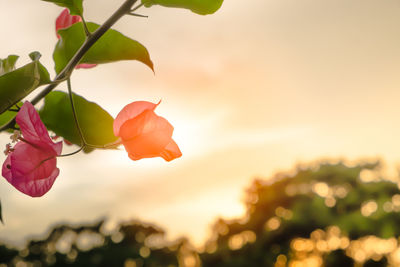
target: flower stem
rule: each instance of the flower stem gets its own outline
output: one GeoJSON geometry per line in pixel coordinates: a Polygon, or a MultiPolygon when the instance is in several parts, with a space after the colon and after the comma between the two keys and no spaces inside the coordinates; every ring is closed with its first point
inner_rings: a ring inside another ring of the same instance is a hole
{"type": "Polygon", "coordinates": [[[85,147],[85,145],[82,145],[79,149],[73,152],[66,154],[59,155],[56,157],[65,157],[74,155],[82,151],[85,147]]]}
{"type": "Polygon", "coordinates": [[[80,135],[82,149],[86,144],[86,142],[81,128],[79,124],[74,103],[72,91],[71,80],[69,77],[67,81],[68,93],[69,97],[74,119],[76,127],[78,128],[79,135],[80,135]]]}
{"type": "Polygon", "coordinates": [[[89,37],[91,36],[91,34],[88,28],[85,20],[83,16],[81,16],[81,17],[83,24],[86,36],[89,37]]]}
{"type": "Polygon", "coordinates": [[[47,158],[41,161],[39,165],[36,167],[38,167],[45,162],[54,158],[65,157],[74,155],[80,152],[84,149],[85,145],[82,145],[79,149],[73,152],[65,154],[53,156],[47,158]]]}
{"type": "Polygon", "coordinates": [[[86,147],[97,148],[104,149],[111,148],[115,148],[121,144],[121,140],[119,139],[114,142],[108,144],[102,145],[96,145],[88,144],[85,139],[84,136],[82,129],[79,124],[79,122],[73,98],[73,94],[72,89],[71,80],[69,77],[67,80],[68,93],[72,110],[73,114],[74,121],[79,133],[81,141],[81,145],[80,149],[74,152],[67,154],[61,156],[68,156],[76,154],[83,150],[86,147]]]}
{"type": "Polygon", "coordinates": [[[118,139],[114,142],[103,145],[96,145],[90,144],[86,144],[87,147],[102,149],[116,148],[120,145],[122,144],[120,137],[119,139],[118,139]]]}

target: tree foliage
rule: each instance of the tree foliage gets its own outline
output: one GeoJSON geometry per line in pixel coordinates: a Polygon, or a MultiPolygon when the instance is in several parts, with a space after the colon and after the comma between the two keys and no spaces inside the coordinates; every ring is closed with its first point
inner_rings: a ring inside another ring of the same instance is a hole
{"type": "Polygon", "coordinates": [[[395,237],[400,235],[399,223],[400,199],[399,189],[396,183],[381,179],[378,174],[379,164],[362,164],[352,167],[340,163],[336,164],[326,164],[305,168],[299,168],[294,176],[280,174],[269,180],[255,180],[247,192],[246,204],[247,208],[246,217],[232,221],[220,220],[214,225],[212,238],[206,243],[206,252],[200,255],[204,266],[287,266],[287,264],[301,263],[306,266],[353,266],[354,262],[362,263],[372,258],[378,262],[383,256],[395,263],[394,254],[398,249],[395,237]],[[386,249],[376,251],[368,245],[374,241],[382,245],[386,249]],[[368,176],[375,178],[370,182],[366,183],[359,179],[368,176]],[[396,246],[389,244],[395,242],[396,246]]]}
{"type": "Polygon", "coordinates": [[[135,221],[121,224],[113,230],[107,232],[105,222],[101,221],[95,225],[73,226],[64,225],[53,228],[47,238],[40,240],[30,240],[24,249],[18,251],[7,246],[0,247],[0,262],[10,264],[18,261],[31,262],[40,262],[42,266],[193,266],[219,267],[250,266],[298,266],[336,266],[398,266],[400,261],[396,255],[400,252],[397,239],[400,235],[399,223],[400,219],[400,193],[396,179],[386,180],[379,175],[380,163],[364,163],[350,167],[342,163],[332,164],[321,164],[298,168],[295,174],[278,174],[267,180],[256,179],[246,191],[246,216],[233,220],[219,219],[212,228],[212,234],[201,252],[197,251],[184,239],[168,242],[164,239],[164,231],[157,227],[135,221]]]}

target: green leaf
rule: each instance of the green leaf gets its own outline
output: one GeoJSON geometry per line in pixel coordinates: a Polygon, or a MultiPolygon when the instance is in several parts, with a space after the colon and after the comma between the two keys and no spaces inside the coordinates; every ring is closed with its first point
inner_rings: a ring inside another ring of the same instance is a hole
{"type": "MultiPolygon", "coordinates": [[[[107,112],[95,103],[87,101],[86,99],[73,93],[73,97],[78,120],[85,139],[90,144],[100,146],[111,143],[117,140],[113,133],[113,117],[107,112]]],[[[75,124],[68,94],[60,91],[53,91],[45,97],[45,103],[39,113],[42,120],[48,129],[53,131],[53,132],[76,145],[81,145],[81,142],[78,130],[75,124]]]]}
{"type": "MultiPolygon", "coordinates": [[[[38,52],[30,53],[30,56],[34,61],[20,68],[10,71],[15,66],[7,67],[9,71],[0,75],[0,114],[1,114],[21,100],[33,91],[33,90],[42,85],[50,83],[50,79],[48,71],[46,69],[39,61],[40,54],[38,52]]],[[[12,64],[15,65],[15,62],[12,64]]]]}
{"type": "Polygon", "coordinates": [[[18,60],[19,56],[14,55],[10,55],[5,59],[0,59],[0,75],[2,75],[6,73],[14,70],[15,68],[16,61],[18,60]]]}
{"type": "Polygon", "coordinates": [[[192,12],[203,15],[212,14],[216,12],[221,6],[223,2],[223,0],[142,0],[142,3],[147,7],[149,7],[153,5],[159,5],[167,7],[171,7],[180,8],[190,9],[192,12]]]}
{"type": "MultiPolygon", "coordinates": [[[[79,63],[97,64],[101,64],[124,60],[137,60],[147,65],[153,70],[153,64],[146,48],[138,42],[127,37],[117,31],[110,29],[91,47],[79,63]]],[[[53,55],[55,63],[55,67],[57,74],[61,71],[85,41],[86,37],[82,22],[79,22],[66,29],[59,30],[58,32],[61,37],[56,46],[53,55]]],[[[86,23],[89,29],[93,33],[100,25],[93,23],[86,23]]]]}
{"type": "Polygon", "coordinates": [[[82,16],[83,12],[83,3],[82,5],[83,0],[43,0],[41,1],[52,2],[59,6],[68,8],[70,12],[71,15],[77,15],[82,16]]]}
{"type": "MultiPolygon", "coordinates": [[[[15,117],[17,113],[14,111],[7,110],[1,114],[0,115],[0,125],[4,125],[9,122],[15,117]]],[[[16,110],[24,104],[21,102],[19,102],[17,107],[17,105],[12,106],[11,108],[16,110]]],[[[9,129],[8,132],[13,132],[13,129],[9,129]]]]}

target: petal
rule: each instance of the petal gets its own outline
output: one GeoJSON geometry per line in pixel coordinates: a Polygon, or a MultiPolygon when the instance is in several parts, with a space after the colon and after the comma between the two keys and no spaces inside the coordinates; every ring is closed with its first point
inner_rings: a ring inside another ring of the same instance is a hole
{"type": "Polygon", "coordinates": [[[56,166],[56,160],[54,150],[50,147],[46,150],[36,148],[24,142],[19,142],[14,148],[15,150],[9,156],[10,160],[8,163],[6,159],[5,164],[9,164],[11,169],[11,177],[7,171],[4,175],[4,163],[3,166],[3,175],[7,180],[10,183],[17,189],[22,192],[33,197],[43,196],[52,186],[56,177],[58,176],[59,172],[58,168],[56,166]]]}
{"type": "Polygon", "coordinates": [[[167,120],[162,117],[158,116],[151,110],[146,110],[138,116],[133,119],[129,120],[122,125],[120,132],[123,144],[130,157],[135,160],[144,158],[160,156],[161,153],[171,141],[173,131],[173,127],[167,120]]]}
{"type": "Polygon", "coordinates": [[[146,110],[139,115],[134,118],[127,121],[121,126],[120,131],[120,136],[123,141],[131,140],[138,137],[148,136],[154,140],[152,141],[156,141],[160,139],[165,139],[164,148],[168,143],[172,136],[173,130],[173,126],[164,118],[157,115],[151,110],[146,110]]]}
{"type": "Polygon", "coordinates": [[[50,146],[46,149],[38,149],[30,145],[23,142],[19,142],[14,148],[14,152],[10,153],[11,161],[11,170],[13,179],[26,179],[26,177],[37,180],[44,179],[49,176],[56,167],[56,155],[50,146]]]}
{"type": "Polygon", "coordinates": [[[51,174],[47,179],[45,179],[34,181],[30,181],[24,185],[27,190],[27,194],[33,197],[41,197],[51,189],[54,183],[60,172],[59,168],[55,168],[51,174]]]}
{"type": "Polygon", "coordinates": [[[52,141],[45,126],[41,120],[39,115],[32,104],[29,102],[25,102],[18,113],[16,117],[16,121],[20,127],[23,136],[27,141],[40,147],[43,146],[51,146],[58,155],[61,154],[62,146],[62,142],[54,143],[52,141]]]}
{"type": "Polygon", "coordinates": [[[32,197],[41,197],[51,189],[54,183],[60,172],[58,168],[57,168],[53,170],[53,171],[47,179],[37,180],[32,180],[17,182],[13,184],[16,189],[23,193],[32,197]]]}
{"type": "Polygon", "coordinates": [[[56,143],[53,143],[51,146],[55,152],[57,156],[58,155],[61,155],[62,151],[63,142],[61,141],[56,143]]]}
{"type": "Polygon", "coordinates": [[[117,116],[115,120],[113,125],[114,133],[115,136],[119,136],[119,132],[121,127],[126,121],[134,118],[141,114],[143,111],[148,110],[152,110],[152,111],[157,107],[160,102],[157,104],[145,101],[137,101],[129,104],[124,107],[117,116]]]}
{"type": "Polygon", "coordinates": [[[178,158],[182,156],[182,154],[178,146],[175,142],[175,141],[171,139],[170,143],[165,147],[163,151],[161,151],[160,156],[165,159],[163,160],[170,161],[177,158],[178,158]]]}
{"type": "Polygon", "coordinates": [[[60,36],[58,33],[58,30],[62,29],[67,28],[76,23],[81,21],[81,18],[78,16],[71,16],[69,13],[69,11],[66,7],[57,18],[56,21],[56,31],[57,37],[59,40],[60,36]]]}
{"type": "Polygon", "coordinates": [[[11,158],[9,154],[8,156],[3,164],[2,169],[2,176],[6,178],[7,180],[11,179],[12,175],[11,170],[11,158]]]}
{"type": "MultiPolygon", "coordinates": [[[[56,20],[56,30],[57,38],[60,39],[60,35],[58,34],[58,30],[62,29],[67,28],[76,23],[82,21],[81,17],[73,15],[75,16],[70,15],[68,8],[64,9],[56,20]]],[[[85,68],[84,69],[92,68],[98,65],[96,64],[80,64],[75,67],[75,69],[85,68]]]]}
{"type": "Polygon", "coordinates": [[[84,64],[80,64],[75,67],[75,69],[82,69],[80,68],[84,69],[87,69],[92,68],[97,66],[97,64],[90,64],[82,63],[84,64]]]}

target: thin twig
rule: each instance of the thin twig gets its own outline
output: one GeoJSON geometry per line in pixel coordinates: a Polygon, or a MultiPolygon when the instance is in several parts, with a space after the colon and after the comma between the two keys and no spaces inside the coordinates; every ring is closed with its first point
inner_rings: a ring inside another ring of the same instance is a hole
{"type": "Polygon", "coordinates": [[[130,13],[134,12],[144,5],[142,2],[141,4],[140,4],[128,12],[132,12],[130,13]]]}
{"type": "Polygon", "coordinates": [[[121,144],[121,140],[119,139],[112,143],[107,144],[103,145],[97,145],[89,144],[87,143],[85,138],[81,127],[80,126],[73,98],[73,94],[72,89],[71,80],[70,77],[67,81],[68,93],[72,110],[73,114],[74,121],[79,133],[81,141],[81,148],[73,153],[67,154],[65,156],[73,155],[80,152],[80,151],[86,147],[97,148],[104,149],[116,147],[121,144]]]}
{"type": "Polygon", "coordinates": [[[72,110],[73,114],[73,119],[74,117],[75,124],[78,129],[79,134],[80,136],[82,148],[83,147],[86,145],[86,142],[81,128],[79,124],[74,103],[72,92],[71,81],[70,77],[67,81],[68,93],[72,110]]]}
{"type": "Polygon", "coordinates": [[[74,155],[82,151],[85,147],[85,145],[82,145],[79,149],[73,152],[66,154],[59,155],[56,157],[65,157],[74,155]]]}
{"type": "Polygon", "coordinates": [[[86,36],[89,38],[91,35],[91,34],[87,26],[87,24],[83,16],[81,16],[81,17],[83,24],[86,36]]]}
{"type": "Polygon", "coordinates": [[[148,16],[147,15],[143,15],[134,13],[127,13],[127,15],[129,15],[139,17],[148,18],[148,16]]]}

